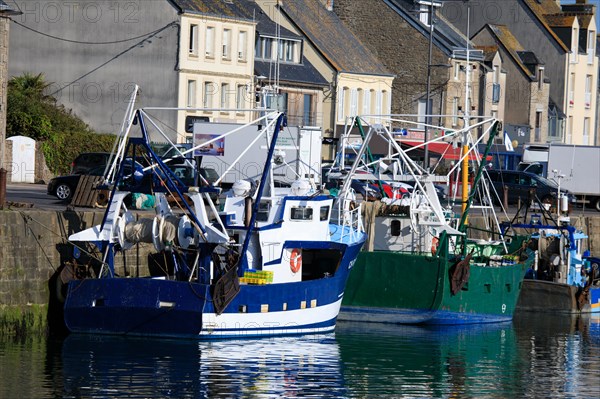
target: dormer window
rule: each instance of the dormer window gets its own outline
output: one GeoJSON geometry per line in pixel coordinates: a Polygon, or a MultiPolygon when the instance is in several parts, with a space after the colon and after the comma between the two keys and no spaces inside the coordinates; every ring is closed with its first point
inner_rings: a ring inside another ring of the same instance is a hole
{"type": "Polygon", "coordinates": [[[587,46],[588,64],[592,65],[594,61],[595,54],[596,32],[591,30],[588,33],[587,46]]]}
{"type": "Polygon", "coordinates": [[[538,81],[538,89],[541,90],[543,86],[544,76],[544,67],[538,67],[538,71],[537,75],[538,81]]]}
{"type": "Polygon", "coordinates": [[[439,1],[429,0],[417,0],[418,8],[417,10],[419,19],[425,26],[430,26],[430,14],[431,12],[435,13],[435,9],[441,6],[441,4],[439,1]],[[433,6],[433,10],[430,10],[431,6],[433,6]]]}
{"type": "Polygon", "coordinates": [[[271,37],[260,37],[256,44],[255,53],[255,58],[266,60],[278,60],[285,62],[296,63],[300,63],[301,41],[288,39],[278,39],[271,37]]]}

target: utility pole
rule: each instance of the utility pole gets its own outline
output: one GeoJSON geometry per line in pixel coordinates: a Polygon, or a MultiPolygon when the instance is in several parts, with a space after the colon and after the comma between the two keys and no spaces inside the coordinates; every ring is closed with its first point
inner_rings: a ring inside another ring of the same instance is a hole
{"type": "Polygon", "coordinates": [[[0,209],[4,208],[6,197],[6,190],[7,172],[5,168],[6,125],[7,107],[8,66],[9,40],[10,17],[23,14],[20,12],[10,8],[4,1],[0,0],[0,209]]]}

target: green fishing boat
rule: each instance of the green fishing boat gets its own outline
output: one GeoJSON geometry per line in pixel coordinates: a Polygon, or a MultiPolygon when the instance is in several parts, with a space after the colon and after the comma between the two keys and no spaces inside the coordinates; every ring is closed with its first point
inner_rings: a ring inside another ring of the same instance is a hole
{"type": "MultiPolygon", "coordinates": [[[[339,195],[344,196],[350,178],[368,175],[363,171],[372,165],[385,163],[388,172],[391,164],[398,163],[393,170],[402,170],[402,174],[370,173],[379,181],[391,182],[396,177],[409,178],[415,187],[411,194],[402,198],[387,198],[374,202],[362,202],[364,227],[370,237],[353,267],[343,299],[339,320],[407,324],[458,324],[499,322],[511,320],[521,291],[524,275],[534,260],[534,253],[528,248],[529,238],[525,236],[503,237],[496,235],[496,240],[471,238],[467,219],[476,190],[467,196],[464,209],[460,217],[449,208],[443,208],[437,195],[434,183],[441,177],[429,174],[412,161],[383,124],[372,127],[365,133],[363,127],[364,121],[356,117],[353,131],[360,130],[364,145],[357,152],[353,166],[348,172],[339,195]],[[387,139],[392,152],[375,162],[368,149],[369,142],[373,136],[387,139]]],[[[485,159],[500,125],[497,120],[490,120],[486,134],[489,138],[485,153],[478,159],[485,159]]],[[[472,187],[480,185],[483,167],[480,162],[472,187]]],[[[465,150],[463,160],[469,155],[465,150]]],[[[473,141],[471,147],[477,147],[473,141]]]]}

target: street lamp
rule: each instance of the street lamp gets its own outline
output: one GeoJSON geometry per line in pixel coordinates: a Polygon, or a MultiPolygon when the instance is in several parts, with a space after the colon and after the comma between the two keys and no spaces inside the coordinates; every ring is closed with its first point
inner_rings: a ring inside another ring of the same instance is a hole
{"type": "Polygon", "coordinates": [[[0,91],[0,209],[4,208],[6,193],[7,170],[4,168],[5,160],[6,121],[7,88],[8,84],[7,78],[8,72],[9,29],[10,25],[10,17],[23,14],[22,12],[11,8],[4,1],[0,0],[0,91]]]}

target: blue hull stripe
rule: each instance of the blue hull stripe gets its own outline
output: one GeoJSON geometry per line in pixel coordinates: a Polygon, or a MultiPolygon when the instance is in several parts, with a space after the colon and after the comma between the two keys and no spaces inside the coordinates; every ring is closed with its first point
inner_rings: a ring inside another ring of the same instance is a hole
{"type": "Polygon", "coordinates": [[[454,312],[442,310],[433,311],[429,310],[403,309],[375,308],[360,307],[342,306],[339,316],[339,320],[372,322],[392,324],[424,324],[439,325],[489,323],[508,321],[512,320],[512,314],[486,314],[454,312]]]}

